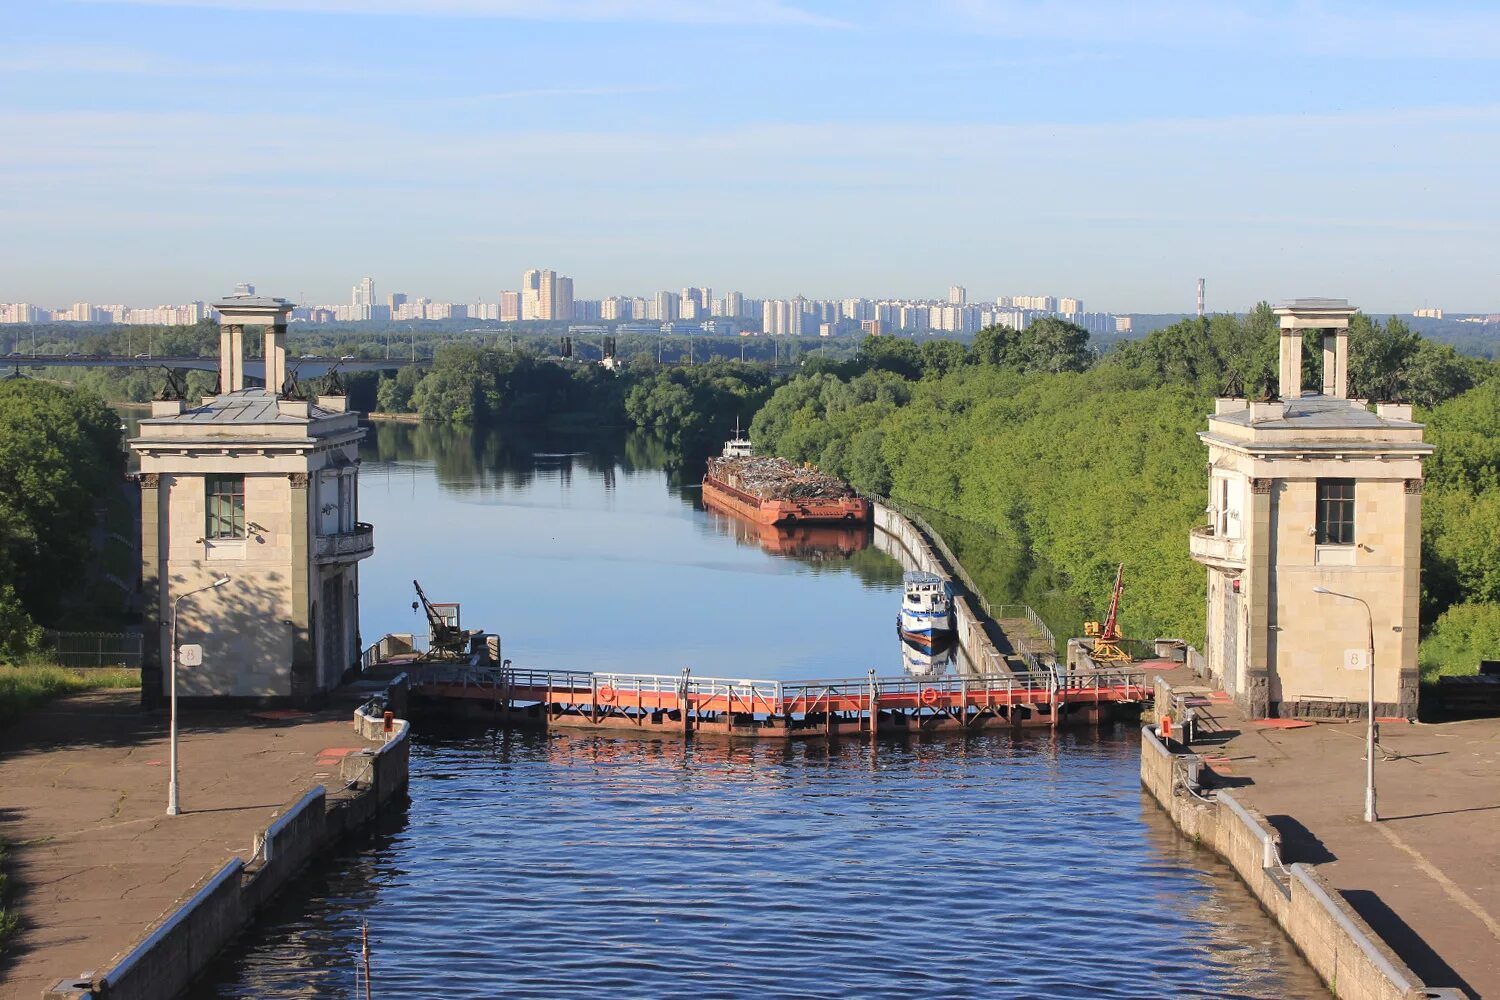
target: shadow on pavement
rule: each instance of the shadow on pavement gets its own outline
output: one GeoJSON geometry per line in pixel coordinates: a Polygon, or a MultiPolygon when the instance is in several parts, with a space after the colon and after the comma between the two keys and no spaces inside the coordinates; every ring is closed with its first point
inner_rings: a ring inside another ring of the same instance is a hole
{"type": "Polygon", "coordinates": [[[1342,896],[1428,987],[1456,987],[1472,1000],[1480,1000],[1480,995],[1456,972],[1374,892],[1367,890],[1341,890],[1342,896]]]}

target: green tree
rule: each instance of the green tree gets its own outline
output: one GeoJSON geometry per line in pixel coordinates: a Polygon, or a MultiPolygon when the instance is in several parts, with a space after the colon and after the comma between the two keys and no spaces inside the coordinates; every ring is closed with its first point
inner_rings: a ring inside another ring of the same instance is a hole
{"type": "Polygon", "coordinates": [[[0,379],[0,634],[0,641],[14,648],[29,644],[27,621],[55,621],[90,557],[95,508],[120,487],[124,461],[120,420],[97,395],[31,379],[0,379]]]}

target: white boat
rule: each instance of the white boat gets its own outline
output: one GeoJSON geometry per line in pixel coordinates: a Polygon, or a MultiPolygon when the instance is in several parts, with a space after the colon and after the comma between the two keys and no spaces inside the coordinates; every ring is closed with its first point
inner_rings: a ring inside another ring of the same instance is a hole
{"type": "Polygon", "coordinates": [[[954,631],[952,591],[949,582],[935,574],[917,571],[903,573],[904,592],[900,614],[899,625],[901,636],[927,643],[932,643],[952,636],[954,631]]]}
{"type": "Polygon", "coordinates": [[[754,457],[754,451],[750,440],[742,435],[737,420],[734,432],[734,437],[726,442],[721,453],[721,458],[745,458],[754,457]]]}

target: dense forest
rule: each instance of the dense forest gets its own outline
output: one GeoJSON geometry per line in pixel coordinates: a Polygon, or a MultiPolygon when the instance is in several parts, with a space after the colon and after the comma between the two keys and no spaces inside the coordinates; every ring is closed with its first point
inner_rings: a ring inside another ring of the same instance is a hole
{"type": "MultiPolygon", "coordinates": [[[[757,446],[793,459],[816,462],[866,491],[894,496],[990,533],[1009,592],[990,595],[1067,610],[1058,630],[1077,635],[1082,615],[1101,613],[1118,563],[1126,562],[1128,587],[1121,618],[1128,635],[1202,637],[1205,577],[1187,555],[1186,534],[1201,520],[1206,488],[1204,448],[1197,438],[1216,395],[1245,394],[1265,399],[1275,385],[1278,332],[1276,317],[1264,304],[1243,318],[1223,316],[1183,321],[1095,358],[1084,330],[1052,319],[1018,332],[1003,328],[982,331],[970,346],[871,337],[849,363],[804,365],[804,373],[775,391],[751,426],[757,446]]],[[[1495,366],[1418,337],[1398,319],[1380,323],[1356,315],[1350,333],[1350,395],[1415,402],[1439,451],[1429,465],[1424,527],[1424,669],[1472,672],[1478,654],[1500,655],[1500,572],[1494,556],[1500,537],[1500,388],[1495,366]]]]}

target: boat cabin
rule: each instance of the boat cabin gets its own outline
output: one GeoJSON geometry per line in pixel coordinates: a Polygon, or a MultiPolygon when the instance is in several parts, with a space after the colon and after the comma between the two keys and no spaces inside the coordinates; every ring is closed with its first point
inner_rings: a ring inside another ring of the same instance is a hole
{"type": "Polygon", "coordinates": [[[725,442],[721,457],[726,458],[747,458],[755,456],[752,445],[747,438],[737,438],[725,442]]]}
{"type": "Polygon", "coordinates": [[[903,581],[906,605],[915,610],[947,610],[951,597],[951,590],[947,580],[935,574],[921,571],[910,571],[903,574],[903,581]]]}

